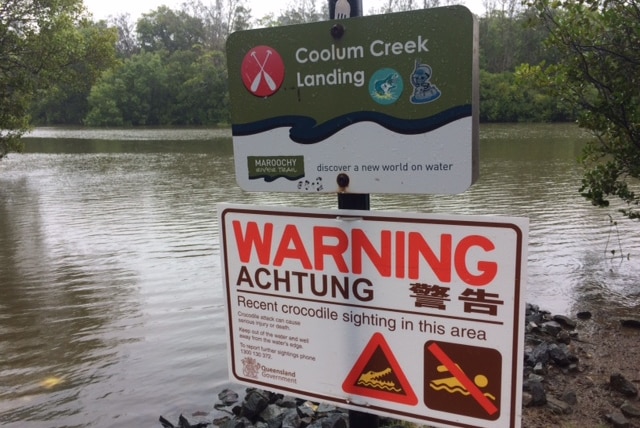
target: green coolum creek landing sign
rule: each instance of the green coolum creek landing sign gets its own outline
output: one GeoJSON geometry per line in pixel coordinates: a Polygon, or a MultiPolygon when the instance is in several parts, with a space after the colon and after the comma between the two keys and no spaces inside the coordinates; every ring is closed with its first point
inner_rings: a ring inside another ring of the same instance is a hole
{"type": "Polygon", "coordinates": [[[464,6],[450,6],[417,11],[237,32],[228,37],[227,48],[233,140],[237,181],[244,190],[252,191],[449,194],[464,192],[478,177],[478,51],[477,20],[464,6]]]}

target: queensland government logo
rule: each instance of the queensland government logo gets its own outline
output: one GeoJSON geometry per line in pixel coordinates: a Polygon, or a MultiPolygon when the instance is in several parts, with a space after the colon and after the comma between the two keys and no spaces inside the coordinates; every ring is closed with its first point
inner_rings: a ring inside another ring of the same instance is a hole
{"type": "Polygon", "coordinates": [[[261,364],[251,357],[247,357],[242,360],[243,366],[243,374],[247,377],[254,379],[257,379],[261,368],[261,364]]]}

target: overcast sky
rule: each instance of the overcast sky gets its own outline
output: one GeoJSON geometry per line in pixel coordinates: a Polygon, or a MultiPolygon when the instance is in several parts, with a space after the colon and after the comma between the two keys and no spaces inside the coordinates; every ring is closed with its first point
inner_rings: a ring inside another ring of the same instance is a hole
{"type": "MultiPolygon", "coordinates": [[[[83,0],[86,6],[93,15],[95,19],[105,19],[112,15],[118,15],[124,13],[129,13],[135,22],[142,13],[146,13],[156,9],[163,4],[173,9],[179,9],[184,0],[83,0]]],[[[258,18],[272,12],[277,15],[281,11],[286,9],[288,5],[293,2],[290,0],[250,0],[246,2],[251,10],[254,18],[258,18]]],[[[482,0],[468,0],[459,3],[466,4],[475,14],[482,14],[482,0]]],[[[385,0],[363,0],[363,8],[365,12],[371,8],[378,7],[385,3],[385,0]]]]}

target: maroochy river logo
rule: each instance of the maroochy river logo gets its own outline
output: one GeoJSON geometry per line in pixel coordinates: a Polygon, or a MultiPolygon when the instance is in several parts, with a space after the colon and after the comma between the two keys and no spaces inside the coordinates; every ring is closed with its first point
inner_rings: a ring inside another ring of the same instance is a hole
{"type": "Polygon", "coordinates": [[[268,46],[261,45],[253,48],[245,55],[241,66],[242,80],[247,90],[252,94],[258,97],[268,97],[278,92],[284,80],[285,72],[285,67],[284,62],[280,54],[274,49],[268,46]]]}

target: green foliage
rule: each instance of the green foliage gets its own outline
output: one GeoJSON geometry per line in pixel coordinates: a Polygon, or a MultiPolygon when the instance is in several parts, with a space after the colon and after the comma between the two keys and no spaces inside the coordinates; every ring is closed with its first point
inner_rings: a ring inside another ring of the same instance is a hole
{"type": "Polygon", "coordinates": [[[621,211],[629,218],[640,218],[637,208],[639,200],[632,188],[640,175],[640,48],[640,4],[635,0],[569,0],[561,1],[535,0],[532,4],[542,22],[549,31],[548,45],[559,51],[559,62],[544,69],[548,86],[556,96],[580,108],[578,122],[580,126],[592,132],[596,138],[585,150],[582,160],[586,169],[580,192],[596,206],[608,206],[611,196],[620,200],[626,205],[621,211]]]}
{"type": "Polygon", "coordinates": [[[144,15],[137,23],[137,38],[143,50],[149,52],[166,51],[170,53],[192,49],[197,46],[202,46],[205,42],[205,31],[203,21],[191,15],[185,11],[175,11],[165,6],[161,6],[156,10],[144,15]]]}
{"type": "Polygon", "coordinates": [[[163,64],[161,53],[144,52],[129,59],[122,66],[103,76],[92,90],[89,99],[90,110],[85,123],[90,126],[118,126],[123,125],[132,126],[159,125],[168,120],[165,106],[170,100],[170,86],[167,71],[163,64]]]}
{"type": "Polygon", "coordinates": [[[480,120],[484,122],[539,122],[568,121],[575,116],[569,108],[558,102],[556,97],[552,96],[536,84],[536,79],[540,72],[540,67],[532,67],[527,64],[522,64],[515,72],[491,73],[480,71],[480,120]]]}
{"type": "Polygon", "coordinates": [[[82,0],[31,0],[27,1],[3,1],[0,5],[0,159],[11,151],[21,150],[20,137],[28,130],[30,121],[29,114],[31,103],[38,91],[64,78],[70,64],[77,55],[78,43],[81,37],[76,27],[82,16],[82,0]]]}
{"type": "Polygon", "coordinates": [[[171,123],[178,125],[216,125],[229,122],[229,103],[225,55],[217,50],[200,55],[188,63],[177,58],[173,58],[169,68],[175,71],[175,78],[171,80],[182,83],[176,87],[175,100],[172,104],[171,117],[171,123]]]}
{"type": "MultiPolygon", "coordinates": [[[[14,92],[14,106],[23,103],[27,112],[30,106],[37,123],[87,124],[92,126],[213,125],[229,122],[226,66],[223,49],[226,38],[231,31],[248,28],[252,17],[243,0],[218,1],[205,3],[200,0],[187,0],[179,10],[160,7],[144,15],[134,24],[126,14],[112,19],[109,23],[78,21],[71,30],[56,36],[72,45],[66,72],[48,85],[39,87],[28,98],[14,92]]],[[[480,18],[481,98],[480,112],[482,121],[498,122],[535,121],[561,121],[575,119],[575,102],[550,90],[552,86],[541,67],[527,65],[540,63],[553,64],[559,53],[558,49],[544,47],[540,41],[550,33],[544,25],[530,25],[537,9],[520,7],[517,0],[500,2],[501,9],[491,8],[480,18]]],[[[328,3],[315,0],[296,0],[277,16],[272,14],[258,21],[259,25],[270,26],[298,23],[327,19],[328,3]]],[[[388,11],[409,10],[455,3],[451,0],[388,0],[383,8],[388,11]]],[[[21,122],[26,130],[29,121],[21,122]]],[[[12,119],[6,115],[5,123],[12,119]]]]}
{"type": "Polygon", "coordinates": [[[216,125],[229,120],[226,66],[223,54],[219,52],[177,51],[171,55],[162,52],[143,52],[125,61],[123,65],[104,75],[93,88],[89,97],[90,110],[84,122],[90,126],[124,126],[187,125],[216,125]]]}
{"type": "Polygon", "coordinates": [[[137,32],[135,38],[130,35],[130,25],[126,17],[121,17],[115,21],[121,38],[118,45],[123,46],[122,55],[125,59],[122,65],[105,74],[94,86],[88,100],[90,108],[84,123],[90,126],[212,125],[229,122],[229,117],[226,63],[224,55],[218,47],[224,46],[224,40],[231,29],[244,29],[248,24],[248,12],[241,0],[233,0],[208,6],[196,0],[184,4],[182,10],[175,11],[163,6],[143,16],[136,24],[137,32]],[[134,39],[140,49],[131,47],[134,39]]]}
{"type": "Polygon", "coordinates": [[[117,32],[115,28],[107,28],[105,22],[94,23],[84,18],[77,26],[77,30],[80,37],[77,39],[74,54],[66,68],[64,75],[45,89],[39,91],[38,96],[32,107],[33,121],[37,124],[69,124],[80,125],[88,112],[88,103],[87,98],[93,85],[104,71],[114,67],[117,62],[114,46],[117,39],[117,32]]]}
{"type": "Polygon", "coordinates": [[[104,74],[102,78],[92,89],[88,101],[90,108],[85,120],[86,125],[98,127],[107,126],[124,126],[124,120],[123,115],[118,105],[118,100],[125,89],[114,76],[115,70],[104,74]]]}

